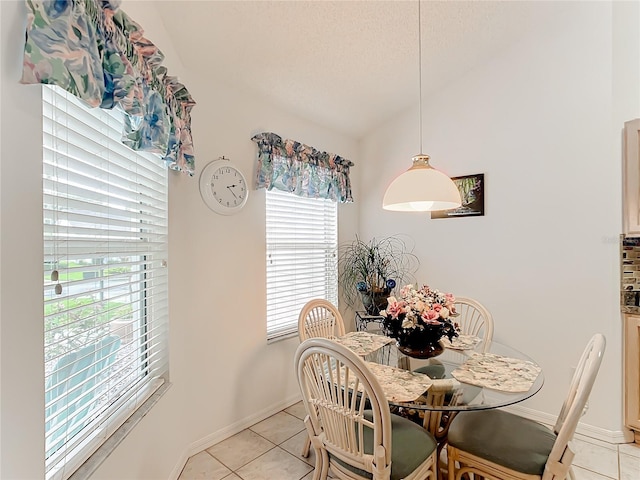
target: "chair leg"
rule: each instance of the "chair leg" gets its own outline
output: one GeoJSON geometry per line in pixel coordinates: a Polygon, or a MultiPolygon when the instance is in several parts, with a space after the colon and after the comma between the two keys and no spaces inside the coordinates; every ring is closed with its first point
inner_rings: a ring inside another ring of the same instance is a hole
{"type": "Polygon", "coordinates": [[[452,455],[452,450],[447,445],[447,458],[448,476],[448,480],[454,480],[455,478],[455,462],[456,460],[454,455],[452,455]]]}
{"type": "Polygon", "coordinates": [[[432,456],[432,464],[431,468],[430,475],[433,480],[440,480],[442,477],[442,473],[440,469],[439,462],[439,455],[436,448],[436,450],[432,456]]]}
{"type": "Polygon", "coordinates": [[[314,480],[325,480],[328,478],[329,466],[329,458],[326,450],[322,449],[320,450],[316,449],[316,458],[314,474],[314,480]]]}
{"type": "Polygon", "coordinates": [[[306,458],[308,457],[310,452],[311,442],[310,438],[307,436],[305,440],[301,454],[302,457],[306,458]]]}

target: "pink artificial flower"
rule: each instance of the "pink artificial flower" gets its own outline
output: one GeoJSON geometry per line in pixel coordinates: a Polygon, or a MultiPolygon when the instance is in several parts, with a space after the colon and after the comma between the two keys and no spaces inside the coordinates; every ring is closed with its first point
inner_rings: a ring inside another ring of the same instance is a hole
{"type": "Polygon", "coordinates": [[[432,309],[439,313],[443,308],[444,307],[440,304],[437,303],[432,306],[432,309]]]}
{"type": "Polygon", "coordinates": [[[433,310],[428,310],[423,313],[422,317],[425,322],[429,324],[436,324],[441,323],[436,320],[439,318],[439,313],[432,309],[433,310]]]}
{"type": "Polygon", "coordinates": [[[393,297],[388,297],[388,305],[386,309],[386,313],[392,317],[397,319],[400,314],[405,313],[404,305],[403,302],[399,302],[393,297]]]}

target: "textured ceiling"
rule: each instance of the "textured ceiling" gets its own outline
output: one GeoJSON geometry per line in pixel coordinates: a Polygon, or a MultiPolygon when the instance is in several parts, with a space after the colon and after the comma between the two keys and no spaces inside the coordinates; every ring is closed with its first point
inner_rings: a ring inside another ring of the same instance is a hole
{"type": "MultiPolygon", "coordinates": [[[[419,98],[418,37],[418,1],[203,1],[173,0],[154,3],[185,66],[195,72],[262,96],[285,110],[356,138],[417,103],[419,98]]],[[[519,38],[541,27],[559,11],[579,2],[515,1],[423,1],[421,5],[423,98],[427,104],[429,96],[460,75],[487,61],[519,38]]]]}

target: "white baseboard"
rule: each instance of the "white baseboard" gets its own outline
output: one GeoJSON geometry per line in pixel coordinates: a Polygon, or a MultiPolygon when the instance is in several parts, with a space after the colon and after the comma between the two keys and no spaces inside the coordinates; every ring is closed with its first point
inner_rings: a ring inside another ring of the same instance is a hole
{"type": "Polygon", "coordinates": [[[187,447],[171,473],[169,480],[177,480],[185,465],[190,457],[232,436],[261,421],[279,412],[301,400],[300,393],[275,404],[253,413],[252,415],[225,427],[191,444],[187,447]]]}
{"type": "MultiPolygon", "coordinates": [[[[628,430],[622,430],[616,431],[604,429],[583,423],[578,423],[575,434],[591,438],[612,444],[616,444],[629,443],[633,442],[633,434],[628,430]]],[[[549,414],[517,405],[513,405],[504,409],[521,416],[552,427],[557,420],[557,416],[549,414]]]]}
{"type": "Polygon", "coordinates": [[[186,450],[185,450],[180,457],[176,465],[172,471],[169,476],[169,480],[177,480],[179,477],[189,457],[186,450]]]}

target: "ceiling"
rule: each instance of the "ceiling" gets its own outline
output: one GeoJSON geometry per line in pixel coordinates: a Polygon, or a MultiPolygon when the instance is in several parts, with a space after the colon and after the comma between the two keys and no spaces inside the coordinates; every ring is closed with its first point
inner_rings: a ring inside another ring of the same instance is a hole
{"type": "MultiPolygon", "coordinates": [[[[418,103],[419,99],[418,1],[322,1],[206,1],[174,0],[154,2],[185,67],[197,73],[262,97],[288,112],[356,138],[418,103]]],[[[422,54],[422,87],[425,106],[431,95],[460,75],[487,61],[521,37],[543,27],[558,11],[580,2],[522,1],[435,1],[423,0],[421,4],[422,54]]]]}

